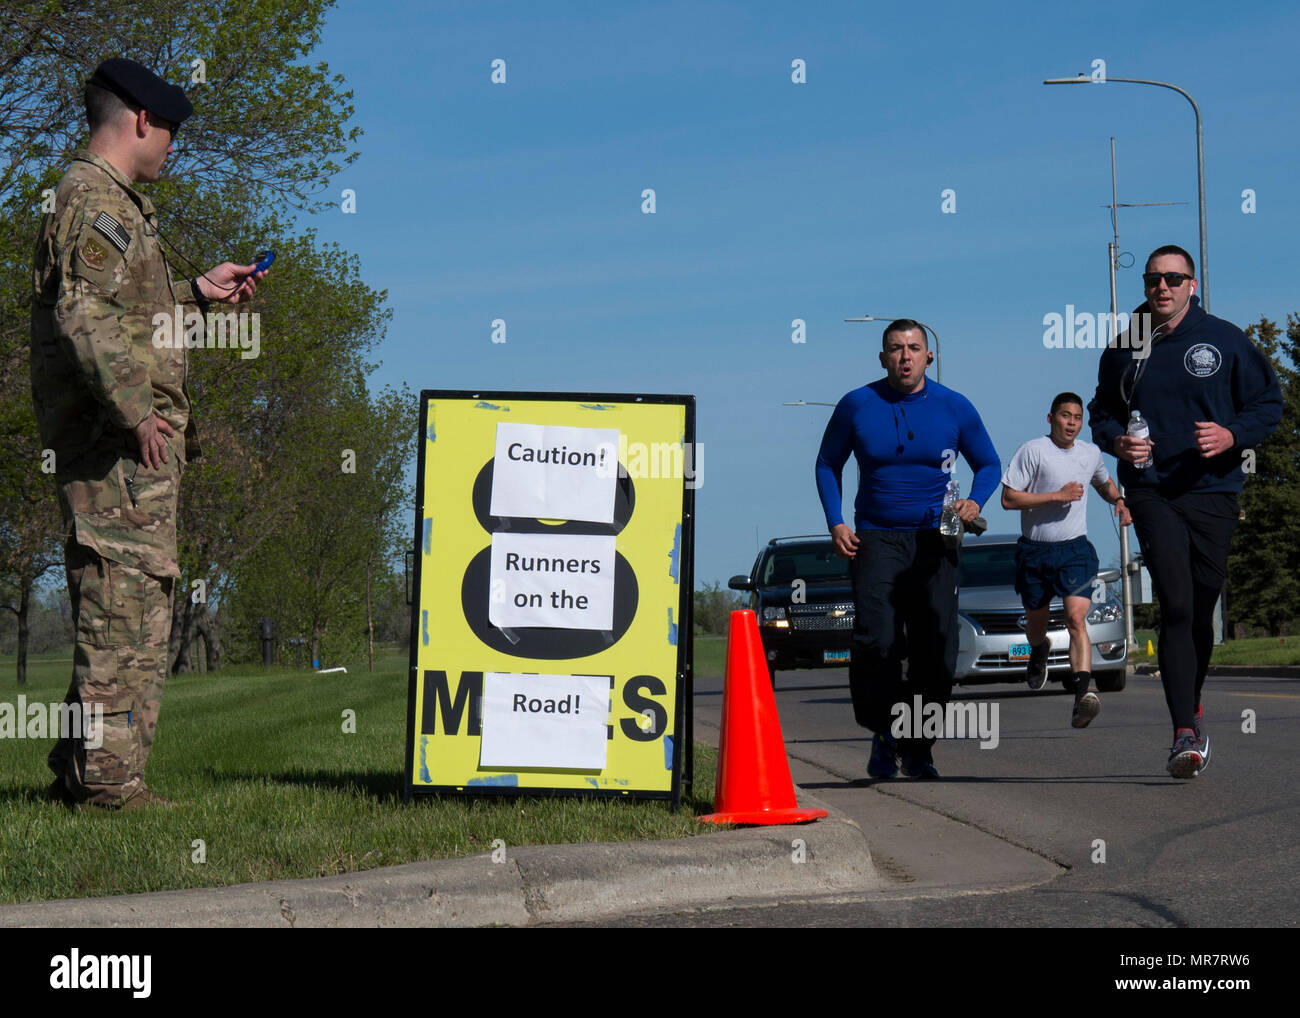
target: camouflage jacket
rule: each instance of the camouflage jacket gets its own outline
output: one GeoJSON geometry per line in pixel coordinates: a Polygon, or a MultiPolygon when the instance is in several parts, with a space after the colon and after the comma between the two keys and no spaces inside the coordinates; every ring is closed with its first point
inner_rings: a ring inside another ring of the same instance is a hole
{"type": "Polygon", "coordinates": [[[31,364],[33,400],[41,441],[52,452],[64,517],[79,542],[104,556],[161,576],[177,576],[175,519],[179,481],[185,458],[199,453],[186,384],[187,360],[183,341],[155,345],[155,315],[164,314],[174,323],[175,308],[193,312],[198,301],[190,280],[173,280],[161,250],[152,200],[134,190],[129,179],[99,155],[78,150],[55,192],[54,211],[46,214],[34,249],[31,364]],[[177,432],[169,443],[169,463],[154,472],[139,464],[134,427],[155,411],[177,432]]]}

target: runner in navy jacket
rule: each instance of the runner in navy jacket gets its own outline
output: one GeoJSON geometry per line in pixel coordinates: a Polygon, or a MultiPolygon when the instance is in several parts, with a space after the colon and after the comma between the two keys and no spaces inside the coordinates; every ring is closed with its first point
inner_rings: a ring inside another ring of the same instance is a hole
{"type": "Polygon", "coordinates": [[[1209,764],[1209,741],[1202,727],[1201,693],[1213,643],[1213,610],[1225,579],[1229,542],[1239,516],[1238,495],[1246,478],[1244,452],[1274,432],[1282,416],[1283,396],[1271,365],[1240,329],[1203,311],[1198,304],[1193,260],[1185,250],[1172,245],[1156,249],[1147,261],[1144,283],[1147,300],[1134,314],[1130,327],[1101,356],[1096,394],[1089,406],[1093,442],[1119,459],[1117,471],[1160,605],[1159,660],[1162,680],[1175,733],[1168,769],[1177,778],[1192,778],[1209,764]],[[1126,436],[1127,421],[1132,410],[1138,410],[1150,426],[1150,443],[1126,436]],[[1154,467],[1144,471],[1135,466],[1151,454],[1154,467]]]}

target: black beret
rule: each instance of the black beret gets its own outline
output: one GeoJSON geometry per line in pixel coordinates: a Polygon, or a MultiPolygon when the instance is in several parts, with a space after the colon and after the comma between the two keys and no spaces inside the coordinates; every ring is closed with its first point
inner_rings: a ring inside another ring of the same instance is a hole
{"type": "Polygon", "coordinates": [[[182,88],[167,82],[136,62],[122,58],[112,58],[101,63],[87,82],[107,89],[128,103],[142,108],[178,126],[193,113],[193,109],[182,88]]]}

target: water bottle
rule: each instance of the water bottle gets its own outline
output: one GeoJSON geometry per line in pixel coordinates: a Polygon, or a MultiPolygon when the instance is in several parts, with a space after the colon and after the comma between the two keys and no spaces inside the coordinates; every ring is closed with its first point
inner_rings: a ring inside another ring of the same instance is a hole
{"type": "MultiPolygon", "coordinates": [[[[1127,429],[1127,436],[1145,440],[1149,438],[1150,431],[1148,424],[1138,410],[1133,410],[1131,414],[1127,429]]],[[[1149,454],[1145,460],[1132,464],[1137,468],[1144,471],[1149,470],[1153,467],[1152,459],[1149,454]]]]}
{"type": "Polygon", "coordinates": [[[943,506],[939,528],[940,533],[945,537],[955,537],[960,534],[961,526],[960,518],[954,506],[959,498],[959,485],[957,479],[951,479],[947,485],[943,501],[943,506]]]}

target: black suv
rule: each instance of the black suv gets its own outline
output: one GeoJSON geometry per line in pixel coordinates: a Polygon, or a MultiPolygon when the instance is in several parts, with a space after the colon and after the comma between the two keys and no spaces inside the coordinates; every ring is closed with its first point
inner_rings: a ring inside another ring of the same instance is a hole
{"type": "Polygon", "coordinates": [[[750,592],[750,607],[756,612],[768,668],[774,686],[776,670],[824,666],[848,666],[854,618],[854,604],[848,561],[836,555],[829,535],[774,538],[760,552],[749,576],[736,575],[729,582],[730,589],[750,592]]]}

